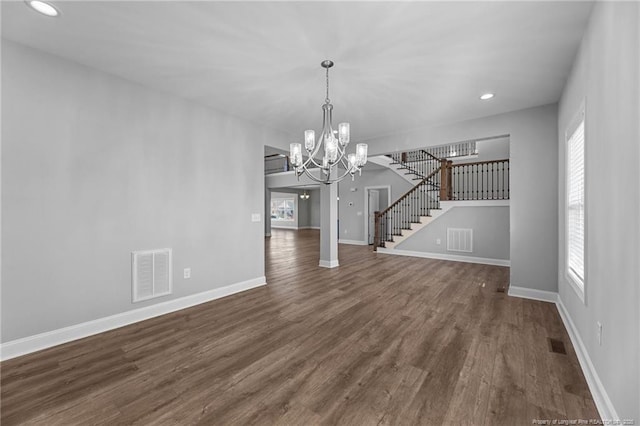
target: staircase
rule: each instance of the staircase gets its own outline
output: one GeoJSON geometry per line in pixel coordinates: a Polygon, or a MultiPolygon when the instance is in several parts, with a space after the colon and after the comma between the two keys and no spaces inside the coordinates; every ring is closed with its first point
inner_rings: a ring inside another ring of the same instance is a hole
{"type": "Polygon", "coordinates": [[[375,213],[375,227],[374,250],[379,247],[391,249],[426,226],[442,213],[440,202],[456,200],[503,200],[509,198],[509,159],[469,163],[455,164],[447,157],[438,158],[430,150],[442,155],[463,156],[478,154],[474,143],[472,147],[469,142],[448,147],[437,147],[427,150],[423,149],[391,154],[381,161],[409,180],[418,182],[414,187],[383,211],[375,213]]]}

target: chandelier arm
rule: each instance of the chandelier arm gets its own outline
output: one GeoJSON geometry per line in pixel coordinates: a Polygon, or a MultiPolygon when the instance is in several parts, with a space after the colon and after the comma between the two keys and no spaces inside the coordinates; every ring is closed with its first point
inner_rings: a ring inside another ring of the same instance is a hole
{"type": "Polygon", "coordinates": [[[323,183],[326,181],[320,177],[317,177],[311,173],[308,169],[304,169],[304,173],[312,180],[316,182],[323,183]]]}
{"type": "Polygon", "coordinates": [[[326,184],[330,184],[341,181],[343,179],[348,175],[354,175],[356,170],[353,170],[353,174],[351,170],[346,170],[343,174],[335,178],[331,179],[322,180],[321,182],[326,184]]]}
{"type": "Polygon", "coordinates": [[[341,164],[346,168],[344,169],[349,169],[351,166],[349,162],[345,160],[344,156],[343,155],[340,159],[341,164]]]}
{"type": "Polygon", "coordinates": [[[305,168],[306,169],[309,163],[311,163],[317,167],[322,168],[322,166],[315,161],[314,157],[310,156],[309,157],[304,163],[301,167],[305,168]]]}

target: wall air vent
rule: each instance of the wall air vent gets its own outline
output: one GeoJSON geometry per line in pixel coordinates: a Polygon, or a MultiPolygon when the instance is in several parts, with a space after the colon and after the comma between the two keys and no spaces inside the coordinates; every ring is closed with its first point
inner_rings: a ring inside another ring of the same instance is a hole
{"type": "Polygon", "coordinates": [[[464,252],[469,252],[469,253],[473,251],[473,229],[451,228],[447,228],[447,251],[464,252]]]}
{"type": "Polygon", "coordinates": [[[136,251],[132,253],[132,299],[133,303],[158,297],[172,293],[172,253],[171,249],[157,249],[159,250],[136,251]]]}

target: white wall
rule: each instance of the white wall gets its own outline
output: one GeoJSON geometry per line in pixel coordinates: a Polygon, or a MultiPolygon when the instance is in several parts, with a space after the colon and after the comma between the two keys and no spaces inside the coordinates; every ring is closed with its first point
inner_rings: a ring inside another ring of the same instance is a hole
{"type": "Polygon", "coordinates": [[[640,421],[640,319],[639,315],[640,297],[639,283],[640,277],[640,169],[638,165],[640,158],[640,8],[638,2],[598,2],[593,10],[589,25],[560,103],[558,132],[559,172],[559,206],[565,206],[565,130],[584,100],[586,107],[585,144],[586,178],[586,304],[579,299],[565,277],[565,214],[561,207],[559,216],[559,236],[558,275],[560,296],[574,324],[608,396],[619,416],[640,421]],[[603,325],[602,345],[597,344],[596,321],[603,325]]]}
{"type": "Polygon", "coordinates": [[[251,213],[263,211],[263,146],[283,136],[175,97],[160,93],[92,69],[4,40],[2,48],[2,342],[9,341],[184,296],[264,276],[263,223],[251,223],[251,213]],[[174,295],[135,304],[131,304],[131,251],[165,247],[174,248],[174,295]],[[220,154],[247,162],[241,167],[234,161],[220,161],[220,154]],[[182,268],[192,267],[192,279],[182,280],[182,268]]]}
{"type": "Polygon", "coordinates": [[[369,140],[369,150],[371,154],[408,150],[426,146],[433,146],[474,139],[504,135],[510,136],[510,186],[511,190],[510,211],[510,233],[511,285],[546,291],[557,291],[557,256],[558,229],[557,214],[558,208],[557,189],[557,104],[538,107],[436,127],[418,129],[402,134],[369,140]]]}

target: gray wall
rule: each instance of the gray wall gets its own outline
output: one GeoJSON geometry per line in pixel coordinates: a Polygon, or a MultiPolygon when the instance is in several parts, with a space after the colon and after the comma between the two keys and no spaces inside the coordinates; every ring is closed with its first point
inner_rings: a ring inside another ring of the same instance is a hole
{"type": "Polygon", "coordinates": [[[510,142],[508,137],[502,137],[504,138],[499,138],[481,141],[477,141],[476,145],[478,152],[478,158],[471,161],[484,161],[505,159],[509,158],[509,144],[510,142]]]}
{"type": "Polygon", "coordinates": [[[367,213],[364,209],[364,202],[366,194],[364,188],[370,186],[391,186],[391,201],[393,202],[410,189],[413,186],[406,180],[393,171],[385,168],[373,168],[367,169],[366,164],[361,176],[357,176],[354,182],[348,179],[339,183],[339,235],[341,239],[360,241],[365,241],[365,218],[367,213]],[[350,191],[353,187],[356,191],[350,191]]]}
{"type": "Polygon", "coordinates": [[[584,100],[586,107],[585,144],[586,178],[586,285],[586,303],[582,302],[568,282],[565,273],[565,215],[562,207],[558,218],[559,234],[558,276],[560,297],[577,329],[592,362],[618,414],[623,418],[640,419],[640,320],[638,312],[640,304],[639,278],[640,274],[640,169],[638,165],[640,158],[640,5],[636,2],[598,2],[594,7],[588,28],[560,103],[556,150],[559,154],[559,206],[565,206],[565,131],[584,100]],[[603,325],[602,346],[597,342],[596,321],[603,325]]]}
{"type": "Polygon", "coordinates": [[[264,276],[263,223],[251,223],[251,214],[263,212],[263,146],[284,136],[177,98],[157,92],[95,70],[4,40],[2,52],[2,342],[12,340],[100,318],[160,302],[264,276]],[[131,303],[131,250],[173,247],[174,295],[135,304],[131,303]],[[247,162],[241,167],[234,161],[218,161],[221,154],[247,162]],[[182,268],[192,267],[192,279],[182,280],[182,268]]]}
{"type": "Polygon", "coordinates": [[[321,205],[320,202],[320,189],[315,189],[308,192],[310,196],[309,201],[309,226],[313,228],[319,228],[320,226],[321,205]]]}
{"type": "Polygon", "coordinates": [[[422,229],[410,238],[398,245],[397,249],[402,250],[476,257],[491,259],[509,260],[509,207],[492,207],[454,207],[422,229]],[[468,228],[473,229],[473,252],[469,253],[463,252],[453,252],[447,251],[447,228],[468,228]],[[441,239],[441,245],[437,244],[436,239],[441,239]]]}
{"type": "Polygon", "coordinates": [[[557,218],[558,206],[557,169],[551,166],[557,164],[557,105],[553,104],[436,127],[427,127],[400,134],[368,140],[370,153],[374,154],[395,151],[400,151],[461,141],[509,134],[510,139],[511,185],[510,216],[510,236],[511,285],[547,291],[557,291],[558,239],[558,223],[557,218]]]}

